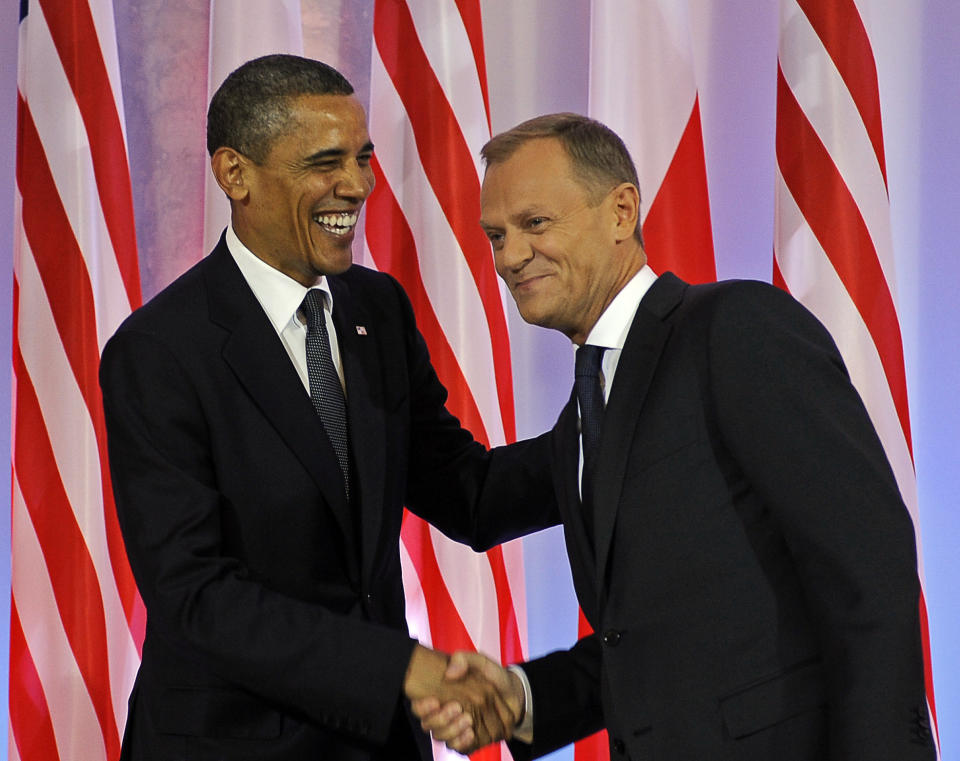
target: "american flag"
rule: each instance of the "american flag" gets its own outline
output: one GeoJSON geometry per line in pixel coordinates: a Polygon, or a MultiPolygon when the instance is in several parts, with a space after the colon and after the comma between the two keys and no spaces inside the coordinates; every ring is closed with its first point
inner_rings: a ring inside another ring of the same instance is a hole
{"type": "MultiPolygon", "coordinates": [[[[776,158],[777,162],[774,282],[792,293],[826,325],[836,342],[882,442],[919,537],[918,508],[902,343],[898,314],[887,181],[877,71],[868,27],[855,0],[781,0],[777,88],[776,158]]],[[[935,725],[935,712],[925,605],[920,597],[928,704],[935,725]]]]}
{"type": "MultiPolygon", "coordinates": [[[[377,0],[374,11],[370,122],[371,137],[378,149],[373,164],[378,185],[367,203],[365,231],[368,254],[374,266],[397,277],[409,295],[437,373],[450,393],[448,406],[478,440],[493,447],[515,438],[510,351],[503,291],[495,272],[488,243],[479,226],[480,148],[490,135],[489,106],[479,0],[377,0]]],[[[441,650],[476,649],[504,662],[520,661],[526,653],[525,597],[521,547],[516,542],[480,555],[452,542],[410,514],[405,515],[401,547],[411,632],[441,650]]],[[[510,757],[504,746],[483,750],[474,757],[487,759],[510,757]]]]}
{"type": "MultiPolygon", "coordinates": [[[[641,212],[643,237],[649,264],[656,273],[671,271],[690,282],[709,282],[716,279],[699,95],[695,77],[688,2],[684,0],[594,0],[591,8],[589,114],[613,129],[624,141],[636,163],[643,202],[641,212]]],[[[576,744],[576,761],[596,761],[610,757],[605,731],[576,744]]],[[[581,612],[579,626],[580,637],[591,631],[581,612]]]]}
{"type": "Polygon", "coordinates": [[[113,506],[97,372],[100,349],[119,323],[141,301],[132,201],[127,160],[112,2],[108,0],[33,0],[21,4],[18,83],[17,224],[14,258],[12,573],[9,758],[41,761],[117,759],[129,692],[138,663],[146,618],[126,560],[113,506]]]}

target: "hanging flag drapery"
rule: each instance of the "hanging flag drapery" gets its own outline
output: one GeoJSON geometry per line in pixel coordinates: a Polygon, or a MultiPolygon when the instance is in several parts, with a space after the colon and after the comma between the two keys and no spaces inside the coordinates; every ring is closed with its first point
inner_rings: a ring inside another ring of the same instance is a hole
{"type": "MultiPolygon", "coordinates": [[[[300,4],[300,0],[272,0],[268,2],[238,3],[234,0],[210,0],[207,88],[207,104],[229,74],[245,62],[264,55],[283,52],[298,55],[304,54],[300,4]]],[[[204,230],[204,252],[212,251],[230,220],[230,205],[208,167],[205,173],[204,230]]]]}
{"type": "MultiPolygon", "coordinates": [[[[448,407],[480,441],[492,447],[515,439],[511,367],[504,298],[488,243],[479,226],[480,148],[490,135],[488,98],[479,0],[376,0],[371,83],[370,131],[377,152],[372,163],[378,185],[367,203],[365,226],[367,254],[374,266],[397,277],[409,295],[439,377],[450,393],[448,407]]],[[[520,661],[525,655],[525,597],[520,543],[512,543],[480,555],[447,539],[411,514],[405,515],[401,548],[410,627],[421,640],[443,650],[476,649],[504,662],[520,661]]],[[[503,745],[478,752],[474,758],[491,759],[510,758],[503,745]]]]}
{"type": "Polygon", "coordinates": [[[609,126],[624,140],[636,163],[643,202],[641,207],[643,235],[650,266],[659,274],[668,270],[693,283],[712,282],[716,277],[698,88],[694,72],[688,0],[593,0],[591,16],[589,115],[609,126]]]}
{"type": "MultiPolygon", "coordinates": [[[[589,115],[610,127],[623,139],[635,161],[640,184],[642,229],[649,265],[659,274],[670,270],[691,283],[713,282],[716,277],[698,89],[694,74],[688,0],[593,0],[591,11],[589,115]]],[[[609,758],[607,733],[601,732],[576,744],[575,756],[578,761],[593,761],[609,758]]],[[[581,637],[591,630],[581,611],[578,628],[581,637]]]]}
{"type": "MultiPolygon", "coordinates": [[[[879,435],[913,520],[919,548],[919,520],[902,343],[896,300],[896,287],[877,70],[869,34],[855,0],[781,0],[776,130],[776,199],[774,283],[791,292],[824,323],[834,338],[879,435]]],[[[929,709],[935,719],[925,605],[920,597],[929,709]]]]}
{"type": "Polygon", "coordinates": [[[31,1],[22,5],[19,47],[16,195],[17,231],[14,256],[12,575],[9,756],[24,761],[114,760],[118,757],[127,699],[139,661],[146,616],[126,561],[112,499],[97,371],[101,346],[141,298],[112,0],[31,1]]]}

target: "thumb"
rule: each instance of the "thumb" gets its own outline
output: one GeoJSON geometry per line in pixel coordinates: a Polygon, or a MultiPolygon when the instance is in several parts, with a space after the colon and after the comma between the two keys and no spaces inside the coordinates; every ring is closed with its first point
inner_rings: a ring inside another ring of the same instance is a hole
{"type": "Polygon", "coordinates": [[[451,655],[444,675],[445,679],[450,680],[457,680],[463,678],[468,673],[471,664],[470,657],[472,654],[465,651],[459,651],[451,655]]]}

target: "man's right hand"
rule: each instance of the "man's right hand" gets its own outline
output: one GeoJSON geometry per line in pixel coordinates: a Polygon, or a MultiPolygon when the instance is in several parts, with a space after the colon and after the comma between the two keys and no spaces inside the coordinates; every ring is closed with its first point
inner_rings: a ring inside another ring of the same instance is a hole
{"type": "Polygon", "coordinates": [[[493,705],[497,706],[497,714],[503,729],[502,733],[486,718],[479,726],[471,711],[454,700],[445,701],[437,694],[413,700],[412,705],[413,711],[421,720],[422,727],[431,733],[435,739],[444,742],[450,749],[467,754],[492,742],[511,738],[516,727],[522,718],[525,702],[525,695],[519,677],[509,672],[498,663],[479,653],[456,652],[449,660],[444,676],[448,686],[465,685],[479,682],[494,690],[493,705]],[[506,706],[506,716],[501,706],[506,706]]]}
{"type": "Polygon", "coordinates": [[[499,678],[502,667],[477,654],[458,654],[454,664],[446,654],[418,645],[413,651],[404,682],[404,691],[419,719],[431,714],[437,727],[433,735],[457,752],[470,752],[474,749],[501,740],[510,739],[521,715],[523,703],[522,694],[519,703],[509,689],[509,678],[505,683],[499,678]],[[496,668],[475,668],[463,655],[476,656],[496,668]]]}

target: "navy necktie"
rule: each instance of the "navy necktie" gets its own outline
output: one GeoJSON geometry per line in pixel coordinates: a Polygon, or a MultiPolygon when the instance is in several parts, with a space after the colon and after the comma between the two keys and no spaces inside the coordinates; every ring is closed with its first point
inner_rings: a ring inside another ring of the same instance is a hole
{"type": "Polygon", "coordinates": [[[581,437],[583,453],[583,469],[581,477],[581,500],[584,507],[584,518],[588,533],[592,537],[593,528],[592,477],[599,447],[601,427],[605,408],[603,392],[601,384],[601,363],[605,347],[590,345],[584,345],[576,350],[575,365],[575,391],[579,405],[581,437]]]}
{"type": "Polygon", "coordinates": [[[323,304],[325,295],[320,289],[310,289],[300,306],[307,322],[306,352],[311,401],[322,423],[335,452],[343,476],[346,495],[350,499],[349,456],[346,404],[339,376],[333,363],[323,304]]]}

